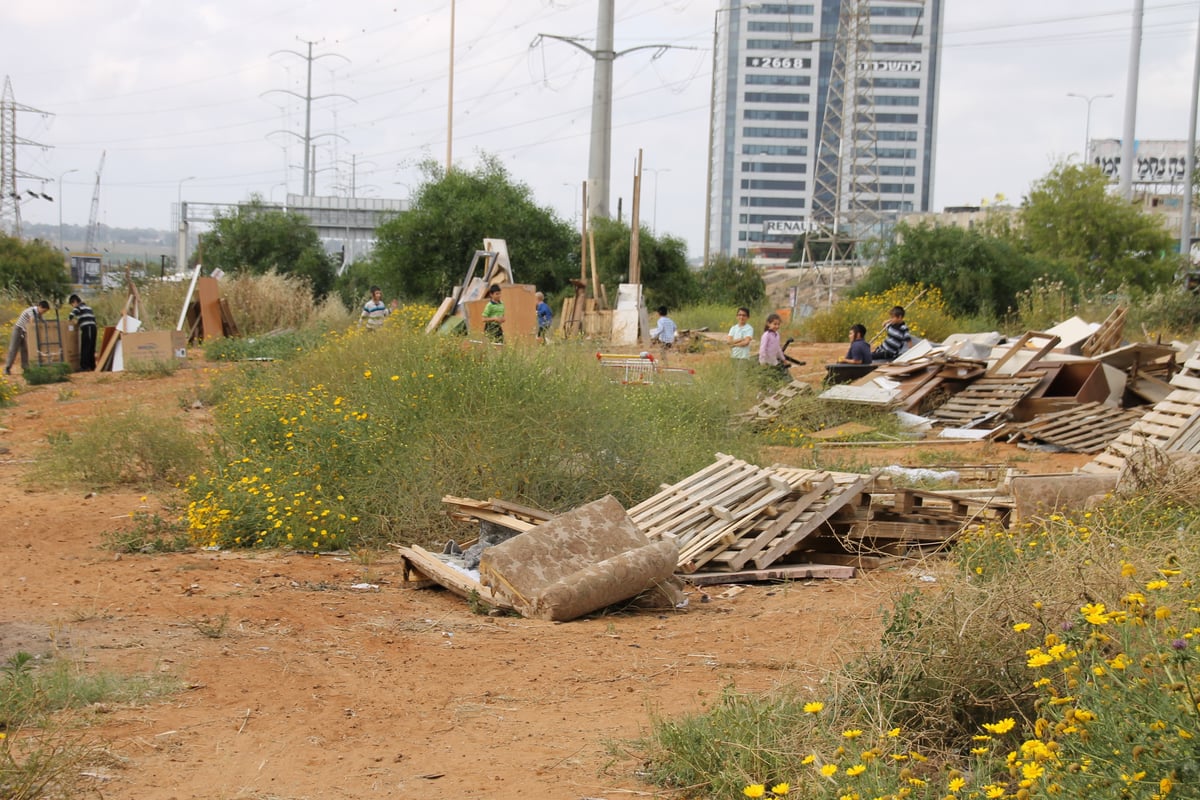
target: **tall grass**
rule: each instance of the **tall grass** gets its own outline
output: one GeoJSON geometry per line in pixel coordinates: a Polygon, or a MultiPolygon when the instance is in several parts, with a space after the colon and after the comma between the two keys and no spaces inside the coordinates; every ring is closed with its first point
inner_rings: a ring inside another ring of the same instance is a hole
{"type": "Polygon", "coordinates": [[[717,451],[750,455],[750,442],[728,427],[729,387],[704,383],[623,386],[611,383],[598,367],[592,349],[570,343],[542,346],[487,346],[452,337],[426,336],[403,325],[388,325],[379,332],[330,333],[323,347],[289,362],[255,366],[242,372],[240,391],[216,409],[222,463],[198,474],[187,486],[189,524],[198,542],[223,546],[284,546],[323,550],[395,540],[428,544],[439,542],[451,529],[440,502],[444,494],[503,498],[562,512],[609,493],[629,506],[656,492],[661,483],[676,480],[709,463],[717,451]]]}
{"type": "Polygon", "coordinates": [[[861,323],[867,327],[869,340],[875,337],[874,343],[878,344],[882,337],[876,337],[887,321],[892,307],[898,305],[906,309],[905,321],[914,335],[935,341],[941,341],[951,334],[963,330],[963,322],[955,318],[953,311],[946,306],[940,291],[936,287],[897,285],[883,293],[862,295],[839,301],[830,309],[813,314],[800,324],[808,340],[824,342],[844,341],[852,324],[861,323]]]}

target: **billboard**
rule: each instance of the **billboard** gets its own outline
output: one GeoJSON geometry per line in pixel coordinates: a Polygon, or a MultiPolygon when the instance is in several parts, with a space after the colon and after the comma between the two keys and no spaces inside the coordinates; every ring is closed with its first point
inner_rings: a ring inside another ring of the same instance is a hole
{"type": "Polygon", "coordinates": [[[812,223],[806,220],[785,220],[777,219],[775,220],[765,220],[763,223],[763,234],[786,235],[793,235],[798,236],[816,229],[812,223]]]}
{"type": "MultiPolygon", "coordinates": [[[[1182,185],[1186,163],[1187,142],[1183,140],[1135,140],[1134,145],[1135,162],[1132,177],[1133,183],[1168,185],[1182,185]]],[[[1089,162],[1099,167],[1113,184],[1118,182],[1121,162],[1121,141],[1117,139],[1092,140],[1089,144],[1089,162]]]]}

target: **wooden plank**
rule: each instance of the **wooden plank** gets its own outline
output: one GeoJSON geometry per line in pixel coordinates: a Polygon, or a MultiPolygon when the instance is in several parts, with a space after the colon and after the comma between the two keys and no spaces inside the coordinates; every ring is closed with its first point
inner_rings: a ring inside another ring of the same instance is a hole
{"type": "Polygon", "coordinates": [[[663,496],[672,493],[680,492],[702,480],[723,469],[736,460],[733,456],[717,453],[716,460],[712,464],[672,485],[668,488],[634,506],[626,511],[633,518],[648,508],[657,505],[663,496]]]}
{"type": "Polygon", "coordinates": [[[851,524],[847,536],[851,539],[886,539],[910,542],[945,542],[954,538],[961,530],[961,526],[942,523],[892,522],[884,521],[866,520],[851,524]]]}
{"type": "Polygon", "coordinates": [[[220,291],[217,279],[210,276],[201,276],[197,281],[196,293],[202,321],[201,330],[201,337],[205,342],[224,337],[220,306],[220,291]]]}
{"type": "Polygon", "coordinates": [[[434,582],[458,595],[469,599],[476,595],[481,602],[493,607],[508,610],[515,610],[512,605],[470,576],[449,566],[434,554],[430,553],[419,546],[399,547],[405,580],[410,581],[412,575],[419,575],[434,582]]]}
{"type": "Polygon", "coordinates": [[[805,563],[806,564],[780,565],[767,569],[730,572],[699,572],[686,576],[688,582],[698,586],[770,581],[794,581],[820,579],[849,579],[855,577],[855,567],[848,565],[805,563]]]}

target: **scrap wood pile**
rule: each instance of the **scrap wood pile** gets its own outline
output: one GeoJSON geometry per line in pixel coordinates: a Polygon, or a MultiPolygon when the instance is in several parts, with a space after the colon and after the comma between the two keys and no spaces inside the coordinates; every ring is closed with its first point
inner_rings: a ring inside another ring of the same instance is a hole
{"type": "MultiPolygon", "coordinates": [[[[920,557],[943,551],[969,526],[985,522],[1007,526],[1013,503],[1005,488],[958,489],[937,491],[897,487],[881,471],[863,474],[780,466],[765,468],[719,453],[713,463],[625,511],[611,496],[558,516],[499,499],[479,500],[449,496],[442,499],[453,519],[507,529],[514,536],[483,551],[477,575],[459,568],[454,553],[435,554],[416,546],[400,548],[406,579],[414,585],[438,584],[496,607],[514,609],[527,616],[564,620],[655,589],[661,596],[672,597],[671,574],[696,585],[768,580],[853,577],[857,570],[883,566],[907,557],[920,557]]],[[[992,470],[980,467],[982,474],[994,478],[992,470]]]]}
{"type": "MultiPolygon", "coordinates": [[[[880,364],[869,374],[852,383],[830,387],[820,394],[821,399],[877,406],[923,417],[941,438],[1006,440],[1023,447],[1092,454],[1115,450],[1106,469],[1117,469],[1132,445],[1149,435],[1152,444],[1161,444],[1192,418],[1200,402],[1200,374],[1194,366],[1200,342],[1185,346],[1156,343],[1122,344],[1125,308],[1118,308],[1101,324],[1095,326],[1075,317],[1046,331],[1030,331],[1011,343],[1003,344],[998,334],[956,335],[940,345],[922,341],[894,361],[880,364]]],[[[760,418],[775,415],[788,400],[784,392],[759,404],[769,408],[760,418]]],[[[1181,435],[1172,445],[1195,452],[1200,443],[1181,435]]]]}

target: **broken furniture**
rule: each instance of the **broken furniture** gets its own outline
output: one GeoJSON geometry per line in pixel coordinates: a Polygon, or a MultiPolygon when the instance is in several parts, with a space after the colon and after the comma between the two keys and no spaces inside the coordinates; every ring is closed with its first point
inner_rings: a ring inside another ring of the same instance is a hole
{"type": "Polygon", "coordinates": [[[659,381],[690,381],[694,376],[694,370],[689,368],[676,368],[666,367],[650,353],[646,352],[631,354],[599,353],[595,354],[601,368],[607,371],[612,378],[613,382],[625,385],[639,385],[652,384],[659,381]]]}

